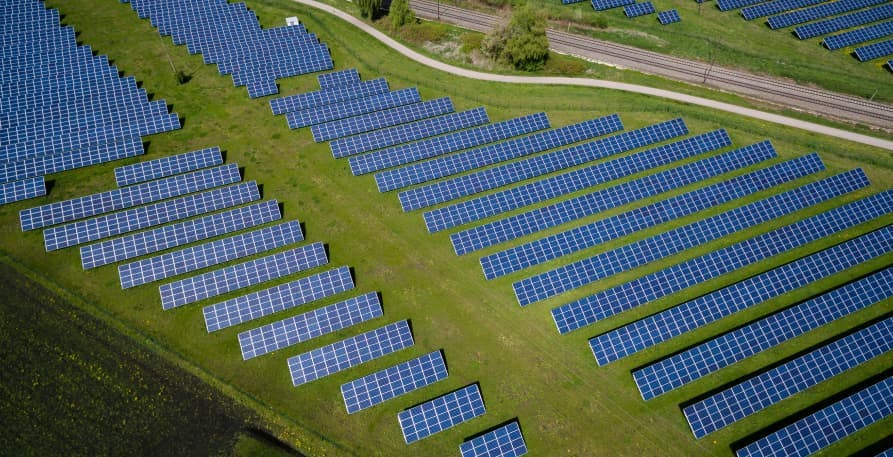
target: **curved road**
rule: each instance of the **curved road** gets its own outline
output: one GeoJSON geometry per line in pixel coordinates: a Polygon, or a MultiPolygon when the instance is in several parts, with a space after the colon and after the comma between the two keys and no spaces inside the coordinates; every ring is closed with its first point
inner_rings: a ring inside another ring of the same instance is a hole
{"type": "Polygon", "coordinates": [[[632,84],[596,79],[561,77],[533,77],[491,74],[452,66],[420,54],[401,44],[357,18],[332,6],[311,0],[292,0],[334,15],[352,24],[407,57],[432,68],[466,78],[506,83],[562,85],[569,85],[611,89],[653,96],[724,111],[778,124],[826,135],[893,151],[893,141],[886,140],[805,121],[699,97],[666,90],[632,84]]]}

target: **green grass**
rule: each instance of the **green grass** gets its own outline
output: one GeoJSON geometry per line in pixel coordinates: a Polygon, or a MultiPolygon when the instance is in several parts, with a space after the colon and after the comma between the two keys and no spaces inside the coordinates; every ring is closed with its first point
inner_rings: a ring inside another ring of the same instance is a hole
{"type": "MultiPolygon", "coordinates": [[[[279,315],[207,336],[200,309],[216,299],[162,313],[155,284],[121,292],[114,266],[83,273],[76,249],[44,254],[41,233],[18,231],[17,213],[21,208],[113,188],[113,164],[57,175],[51,197],[0,207],[0,246],[11,259],[95,306],[94,313],[127,330],[240,401],[261,416],[275,436],[309,455],[454,456],[463,438],[518,416],[533,455],[730,455],[729,444],[813,403],[850,387],[890,365],[891,356],[881,358],[783,405],[699,441],[692,439],[678,404],[742,374],[741,368],[730,369],[713,378],[646,403],[640,399],[629,374],[631,368],[696,340],[695,334],[604,368],[596,367],[585,340],[608,327],[601,325],[559,337],[549,314],[551,306],[659,268],[651,265],[562,297],[521,309],[513,299],[509,278],[488,282],[482,278],[476,256],[455,257],[445,232],[429,236],[418,213],[402,214],[394,194],[379,195],[371,176],[352,178],[346,162],[333,160],[327,146],[314,144],[308,130],[288,131],[283,118],[271,116],[267,100],[248,100],[245,89],[232,87],[231,80],[164,38],[127,7],[113,0],[51,1],[47,4],[59,8],[84,42],[111,58],[126,75],[135,75],[156,98],[164,98],[185,120],[183,130],[150,137],[147,159],[219,144],[227,153],[227,160],[245,168],[245,179],[262,182],[265,196],[284,202],[285,218],[304,221],[307,240],[328,242],[332,266],[349,265],[355,269],[357,290],[308,307],[304,310],[368,291],[381,291],[385,312],[382,319],[247,362],[240,360],[236,333],[284,317],[279,315]],[[416,347],[297,388],[291,387],[285,360],[295,354],[405,317],[412,320],[416,347]],[[451,376],[443,382],[348,417],[338,390],[343,382],[435,349],[444,349],[451,376]],[[485,416],[407,447],[395,419],[397,411],[473,382],[480,383],[488,411],[485,416]],[[179,85],[168,61],[194,75],[186,85],[179,85]]],[[[459,79],[409,62],[346,25],[323,14],[283,0],[249,3],[266,26],[283,24],[283,17],[296,15],[331,48],[337,68],[357,67],[365,78],[387,77],[393,88],[417,86],[425,99],[450,95],[458,110],[484,105],[494,121],[545,109],[554,127],[619,111],[628,130],[682,115],[694,134],[726,126],[738,147],[771,137],[783,160],[818,149],[829,170],[821,176],[862,165],[873,182],[871,192],[892,187],[893,161],[888,152],[735,116],[648,97],[596,89],[499,85],[459,79]]],[[[792,259],[788,254],[661,301],[610,322],[616,325],[792,259]]],[[[767,355],[771,361],[879,315],[882,307],[874,307],[767,355]]],[[[757,307],[749,316],[761,314],[892,262],[889,255],[809,290],[757,307]]],[[[876,441],[889,420],[835,448],[838,453],[856,451],[876,441]]],[[[316,89],[314,75],[281,81],[283,95],[316,89]]],[[[807,254],[840,241],[838,236],[795,251],[792,256],[807,254]]],[[[851,238],[879,224],[872,223],[847,232],[842,238],[851,238]]],[[[704,246],[673,259],[687,258],[711,248],[704,246]]],[[[731,322],[710,327],[709,334],[735,324],[731,322]]],[[[868,191],[835,200],[839,203],[864,195],[868,191]]],[[[746,233],[766,231],[772,223],[746,233]]]]}

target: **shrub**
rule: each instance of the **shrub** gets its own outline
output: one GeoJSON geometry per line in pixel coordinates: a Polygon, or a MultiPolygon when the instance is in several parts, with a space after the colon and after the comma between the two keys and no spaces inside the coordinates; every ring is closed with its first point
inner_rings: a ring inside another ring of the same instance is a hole
{"type": "Polygon", "coordinates": [[[369,18],[374,19],[380,9],[381,5],[381,0],[357,0],[357,5],[359,6],[361,15],[364,18],[369,18]]]}
{"type": "Polygon", "coordinates": [[[389,15],[392,25],[394,29],[400,28],[405,25],[415,23],[415,18],[414,13],[410,8],[408,0],[393,0],[390,6],[389,15]]]}
{"type": "Polygon", "coordinates": [[[549,44],[546,35],[546,19],[545,15],[535,10],[529,5],[515,10],[507,26],[497,28],[483,40],[481,49],[488,56],[513,66],[517,69],[527,71],[533,71],[542,68],[549,56],[549,44]]]}

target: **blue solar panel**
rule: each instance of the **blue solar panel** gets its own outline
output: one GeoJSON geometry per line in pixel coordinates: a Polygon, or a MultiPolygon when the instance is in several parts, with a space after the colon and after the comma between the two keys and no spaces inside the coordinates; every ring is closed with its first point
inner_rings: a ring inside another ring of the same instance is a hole
{"type": "Polygon", "coordinates": [[[289,112],[286,116],[289,128],[295,129],[364,114],[420,102],[421,98],[416,88],[408,88],[382,94],[378,94],[367,97],[311,108],[306,110],[289,112]]]}
{"type": "Polygon", "coordinates": [[[388,171],[378,173],[374,176],[380,192],[384,192],[460,173],[489,165],[566,145],[623,129],[619,117],[615,114],[535,134],[450,155],[388,171]]]}
{"type": "Polygon", "coordinates": [[[888,0],[841,0],[820,4],[812,7],[785,13],[768,18],[767,22],[771,29],[776,29],[783,28],[840,14],[879,4],[885,3],[888,0]]]}
{"type": "Polygon", "coordinates": [[[658,13],[658,18],[659,22],[663,25],[667,25],[673,23],[680,22],[681,18],[677,10],[671,9],[672,10],[662,11],[658,13]]]}
{"type": "Polygon", "coordinates": [[[247,183],[226,187],[153,204],[54,227],[44,230],[45,247],[48,252],[157,225],[254,201],[260,198],[259,191],[256,182],[252,181],[247,183]]]}
{"type": "Polygon", "coordinates": [[[388,83],[384,78],[362,82],[356,85],[328,89],[273,99],[269,102],[274,115],[284,114],[289,112],[298,111],[359,98],[385,93],[389,91],[388,83]]]}
{"type": "Polygon", "coordinates": [[[798,38],[802,40],[843,30],[887,19],[893,17],[893,4],[887,4],[882,6],[845,15],[796,27],[794,31],[798,38]]]}
{"type": "MultiPolygon", "coordinates": [[[[418,140],[488,123],[489,121],[485,108],[479,107],[474,109],[432,118],[392,127],[342,139],[331,143],[332,150],[348,151],[352,154],[356,154],[418,140]]],[[[360,158],[351,157],[351,168],[354,169],[353,161],[360,158]]],[[[342,157],[336,154],[336,158],[342,157]]]]}
{"type": "Polygon", "coordinates": [[[46,195],[46,187],[43,175],[18,181],[0,184],[0,204],[5,204],[46,195]]]}
{"type": "Polygon", "coordinates": [[[175,175],[221,164],[223,163],[222,151],[217,146],[203,149],[120,167],[114,169],[117,186],[121,187],[175,175]]]}
{"type": "Polygon", "coordinates": [[[384,369],[342,385],[341,391],[347,412],[351,414],[371,407],[396,397],[416,390],[446,378],[448,373],[441,351],[438,350],[397,365],[384,369]]]}
{"type": "Polygon", "coordinates": [[[722,11],[728,11],[733,9],[737,9],[748,6],[764,2],[766,0],[717,0],[716,4],[718,8],[722,11]]]}
{"type": "Polygon", "coordinates": [[[311,131],[316,142],[321,142],[410,122],[453,112],[453,104],[449,98],[440,98],[411,105],[403,106],[382,111],[311,126],[311,131]]]}
{"type": "Polygon", "coordinates": [[[737,457],[806,457],[864,428],[893,414],[893,376],[864,389],[789,425],[736,451],[737,457]]]}
{"type": "Polygon", "coordinates": [[[20,212],[21,227],[23,231],[31,230],[94,216],[205,190],[242,181],[237,164],[230,164],[218,167],[144,183],[27,209],[20,212]]]}
{"type": "Polygon", "coordinates": [[[594,10],[601,11],[628,5],[634,4],[636,0],[591,0],[591,4],[594,10]]]}
{"type": "Polygon", "coordinates": [[[20,180],[31,177],[46,175],[126,158],[138,156],[144,154],[142,140],[138,137],[126,137],[118,140],[96,144],[62,154],[47,155],[13,162],[7,162],[0,165],[0,183],[20,180]]]}
{"type": "Polygon", "coordinates": [[[528,451],[517,420],[510,423],[463,443],[460,447],[461,457],[515,457],[526,455],[528,451]]]}
{"type": "Polygon", "coordinates": [[[888,191],[851,203],[690,260],[559,307],[552,310],[552,314],[560,333],[566,333],[689,287],[693,285],[755,263],[889,213],[893,208],[893,191],[888,191]]]}
{"type": "Polygon", "coordinates": [[[383,312],[377,293],[373,292],[337,303],[244,332],[239,333],[238,338],[244,361],[256,357],[287,347],[382,316],[383,312]]]}
{"type": "Polygon", "coordinates": [[[118,270],[122,289],[125,289],[183,274],[251,255],[271,250],[304,240],[299,221],[291,221],[285,223],[191,247],[135,262],[119,265],[118,270]]]}
{"type": "Polygon", "coordinates": [[[354,85],[360,83],[360,78],[358,70],[354,68],[317,75],[318,83],[322,89],[328,89],[337,87],[354,85]]]}
{"type": "Polygon", "coordinates": [[[822,42],[829,50],[835,50],[860,43],[870,41],[887,36],[893,35],[893,21],[888,21],[867,27],[824,38],[822,42]]]}
{"type": "Polygon", "coordinates": [[[656,10],[654,6],[650,1],[647,1],[642,3],[635,3],[624,7],[624,13],[627,17],[631,18],[650,14],[654,14],[656,10]]]}
{"type": "Polygon", "coordinates": [[[322,243],[313,244],[278,253],[166,284],[159,287],[163,309],[170,309],[282,277],[291,274],[323,265],[329,261],[322,243]]]}
{"type": "MultiPolygon", "coordinates": [[[[428,231],[434,232],[450,228],[575,192],[600,184],[730,145],[731,141],[724,129],[650,149],[645,151],[558,175],[538,181],[480,197],[460,202],[423,213],[428,231]]],[[[457,248],[456,253],[461,254],[470,251],[457,248]]]]}
{"type": "MultiPolygon", "coordinates": [[[[487,278],[494,278],[595,246],[595,245],[710,208],[822,170],[823,166],[817,155],[812,155],[759,170],[622,213],[612,217],[570,229],[489,255],[481,259],[481,265],[487,278]]],[[[588,279],[585,273],[590,265],[604,259],[635,251],[630,247],[604,253],[596,257],[580,261],[540,275],[526,281],[534,283],[570,274],[581,283],[588,279]]],[[[709,168],[713,163],[699,163],[703,168],[697,169],[694,164],[687,166],[701,172],[692,179],[705,179],[738,166],[747,166],[748,163],[735,164],[733,155],[723,155],[710,162],[720,162],[723,168],[709,168]]],[[[552,284],[546,281],[547,289],[540,292],[544,295],[561,293],[566,283],[552,284]]],[[[592,202],[605,194],[614,194],[608,191],[590,194],[592,202]]],[[[614,200],[601,200],[601,207],[623,202],[614,200]]],[[[652,240],[666,240],[678,231],[652,238],[652,240]]],[[[622,185],[629,188],[641,183],[637,180],[622,185]]],[[[680,243],[675,249],[685,249],[680,243]]]]}
{"type": "Polygon", "coordinates": [[[288,359],[288,365],[294,387],[298,386],[361,364],[411,346],[415,343],[407,320],[392,323],[392,324],[303,353],[288,359]]]}
{"type": "Polygon", "coordinates": [[[573,147],[544,154],[440,182],[401,192],[399,196],[404,212],[433,205],[557,171],[596,159],[627,151],[686,134],[687,129],[681,119],[675,120],[631,131],[573,147]]]}
{"type": "Polygon", "coordinates": [[[220,213],[114,239],[86,246],[80,248],[83,269],[90,269],[175,247],[185,244],[252,227],[280,219],[281,215],[277,201],[271,200],[220,213]]]}
{"type": "MultiPolygon", "coordinates": [[[[450,134],[350,158],[351,170],[357,175],[431,158],[453,152],[507,139],[511,137],[549,128],[550,125],[545,113],[537,113],[450,134]]],[[[350,155],[363,148],[352,139],[360,139],[363,135],[334,141],[330,145],[336,158],[350,155]]]]}
{"type": "Polygon", "coordinates": [[[206,306],[203,311],[207,329],[209,333],[288,309],[331,296],[344,291],[354,289],[354,283],[348,267],[343,267],[331,270],[245,295],[212,305],[206,306]]]}
{"type": "Polygon", "coordinates": [[[827,0],[775,0],[742,9],[741,14],[747,20],[751,20],[776,14],[783,12],[810,6],[825,2],[827,0]]]}
{"type": "Polygon", "coordinates": [[[473,384],[436,398],[409,409],[401,411],[398,415],[398,420],[404,436],[405,442],[409,444],[482,415],[487,412],[477,384],[473,384]]]}
{"type": "Polygon", "coordinates": [[[700,438],[742,419],[859,365],[888,351],[893,347],[893,318],[889,318],[822,346],[802,356],[755,376],[684,408],[683,412],[696,438],[700,438]]]}
{"type": "Polygon", "coordinates": [[[855,54],[859,61],[863,62],[890,55],[893,55],[893,39],[888,40],[864,46],[858,47],[855,50],[855,54]]]}
{"type": "MultiPolygon", "coordinates": [[[[888,268],[880,272],[846,285],[813,299],[792,307],[710,340],[687,350],[634,371],[633,376],[643,398],[647,400],[694,381],[748,357],[764,351],[842,317],[846,316],[893,296],[893,268],[888,268]]],[[[821,268],[827,268],[826,260],[831,250],[807,258],[821,268]]],[[[770,292],[774,296],[793,289],[780,285],[780,279],[770,278],[775,280],[775,291],[770,292]]],[[[804,282],[823,274],[808,267],[804,270],[811,275],[804,282]]],[[[761,276],[761,280],[781,273],[779,268],[761,276]]],[[[845,258],[851,254],[845,249],[834,250],[845,258]]],[[[726,290],[744,290],[742,282],[726,290]]],[[[785,270],[795,275],[801,272],[789,266],[785,270]]],[[[859,243],[848,242],[850,248],[859,249],[859,243]]],[[[734,300],[723,300],[726,304],[734,306],[734,300]]],[[[746,298],[742,306],[749,304],[753,299],[746,298]]],[[[866,235],[856,240],[864,241],[872,235],[866,235]]],[[[835,267],[832,272],[841,270],[835,267]]],[[[702,302],[707,299],[697,299],[702,302]]]]}

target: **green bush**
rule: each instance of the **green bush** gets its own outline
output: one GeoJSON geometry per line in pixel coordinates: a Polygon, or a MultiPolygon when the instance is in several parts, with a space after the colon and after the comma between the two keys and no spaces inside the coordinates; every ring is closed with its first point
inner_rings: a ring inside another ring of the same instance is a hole
{"type": "Polygon", "coordinates": [[[357,0],[357,4],[360,9],[361,16],[364,18],[369,18],[374,19],[379,11],[381,7],[381,0],[357,0]]]}
{"type": "Polygon", "coordinates": [[[408,0],[393,0],[390,6],[389,14],[393,28],[396,29],[403,27],[405,25],[415,23],[415,17],[414,12],[410,9],[408,0]]]}
{"type": "Polygon", "coordinates": [[[534,71],[542,68],[548,59],[549,53],[549,44],[546,35],[546,16],[529,5],[515,10],[507,26],[497,28],[482,41],[482,51],[492,58],[510,65],[519,70],[534,71]]]}

